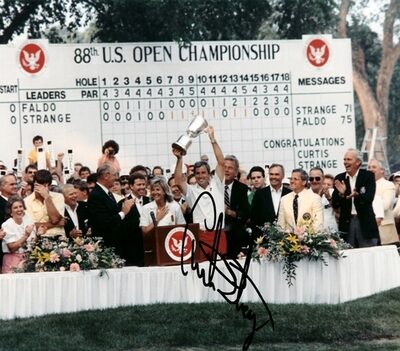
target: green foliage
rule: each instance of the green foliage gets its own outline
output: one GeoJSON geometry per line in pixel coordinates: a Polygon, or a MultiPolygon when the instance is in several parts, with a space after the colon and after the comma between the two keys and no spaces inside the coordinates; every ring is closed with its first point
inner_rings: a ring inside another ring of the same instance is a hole
{"type": "Polygon", "coordinates": [[[117,42],[173,41],[220,40],[243,39],[254,39],[263,20],[269,17],[271,10],[268,0],[125,0],[95,0],[90,3],[96,10],[95,24],[98,29],[96,36],[98,40],[108,42],[117,42]]]}
{"type": "Polygon", "coordinates": [[[271,23],[277,27],[277,32],[280,38],[289,39],[301,39],[303,34],[334,33],[337,22],[337,17],[335,16],[336,4],[335,0],[274,0],[273,13],[271,20],[271,23]]]}
{"type": "Polygon", "coordinates": [[[364,54],[365,62],[365,73],[369,83],[371,87],[376,87],[378,73],[382,52],[381,40],[378,37],[377,33],[373,32],[369,26],[365,23],[361,21],[356,17],[352,16],[352,25],[348,27],[348,35],[351,39],[353,47],[359,47],[363,50],[364,54]]]}
{"type": "Polygon", "coordinates": [[[22,266],[16,271],[31,272],[54,271],[65,271],[69,270],[74,271],[96,269],[121,268],[124,264],[124,260],[120,259],[114,252],[114,248],[104,247],[102,238],[93,238],[89,237],[83,238],[76,238],[72,240],[65,238],[64,240],[54,239],[43,237],[32,243],[32,245],[28,250],[22,266]]]}
{"type": "Polygon", "coordinates": [[[290,231],[286,231],[276,225],[267,223],[265,226],[261,227],[262,236],[256,239],[252,255],[253,259],[260,261],[266,260],[274,262],[283,262],[283,272],[286,276],[286,280],[289,286],[293,286],[293,281],[296,277],[296,262],[307,259],[317,261],[321,261],[326,265],[328,264],[326,257],[328,255],[337,259],[345,256],[342,250],[352,248],[340,236],[339,232],[327,230],[315,230],[312,217],[309,213],[305,213],[302,218],[298,220],[298,225],[290,231]]]}
{"type": "Polygon", "coordinates": [[[7,44],[14,36],[22,33],[26,30],[30,38],[40,38],[48,26],[57,22],[62,27],[66,27],[70,30],[78,28],[83,22],[85,18],[81,13],[81,9],[78,5],[80,0],[2,0],[0,8],[0,44],[7,44]]]}
{"type": "Polygon", "coordinates": [[[334,0],[223,0],[96,0],[90,2],[90,6],[94,6],[96,14],[95,25],[98,29],[95,37],[100,41],[110,42],[147,41],[168,41],[175,40],[179,41],[224,40],[253,40],[257,38],[273,38],[277,37],[289,39],[300,38],[302,34],[315,33],[332,33],[336,24],[336,19],[334,15],[336,4],[334,0]]]}

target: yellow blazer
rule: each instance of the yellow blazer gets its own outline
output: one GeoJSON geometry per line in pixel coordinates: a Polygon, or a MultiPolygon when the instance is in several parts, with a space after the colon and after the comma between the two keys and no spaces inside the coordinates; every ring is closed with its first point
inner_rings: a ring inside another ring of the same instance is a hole
{"type": "MultiPolygon", "coordinates": [[[[322,230],[324,221],[323,216],[323,208],[320,195],[315,194],[311,189],[305,189],[299,193],[298,204],[298,221],[302,218],[305,213],[309,213],[313,221],[313,226],[315,230],[322,230]]],[[[284,230],[292,230],[296,226],[294,217],[293,208],[293,201],[296,194],[292,192],[281,198],[279,210],[278,223],[284,230]]]]}

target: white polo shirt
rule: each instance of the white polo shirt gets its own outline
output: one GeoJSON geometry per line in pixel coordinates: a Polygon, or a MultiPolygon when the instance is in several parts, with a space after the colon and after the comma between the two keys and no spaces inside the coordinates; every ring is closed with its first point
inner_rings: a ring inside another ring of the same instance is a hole
{"type": "Polygon", "coordinates": [[[224,181],[221,181],[218,176],[216,176],[211,178],[209,185],[205,189],[197,184],[187,186],[186,200],[190,208],[193,208],[196,201],[202,193],[206,192],[210,193],[215,202],[215,209],[209,195],[202,195],[193,212],[193,223],[200,223],[200,230],[207,230],[205,226],[205,219],[209,230],[213,230],[217,229],[212,225],[216,225],[220,212],[223,215],[222,228],[224,228],[224,214],[225,210],[224,199],[224,181]]]}

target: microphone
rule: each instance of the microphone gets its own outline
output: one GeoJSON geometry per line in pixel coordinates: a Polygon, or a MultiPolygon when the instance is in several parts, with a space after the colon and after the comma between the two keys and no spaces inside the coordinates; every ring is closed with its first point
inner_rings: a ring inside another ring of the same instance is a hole
{"type": "Polygon", "coordinates": [[[150,215],[153,223],[155,227],[157,226],[157,222],[154,211],[150,211],[150,215]]]}

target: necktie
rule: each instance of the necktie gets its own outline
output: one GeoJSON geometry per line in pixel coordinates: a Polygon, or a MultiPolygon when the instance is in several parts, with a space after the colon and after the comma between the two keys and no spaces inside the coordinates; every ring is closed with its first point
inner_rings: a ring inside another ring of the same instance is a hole
{"type": "Polygon", "coordinates": [[[115,197],[113,196],[112,191],[111,193],[109,190],[108,195],[113,202],[116,203],[115,197]]]}
{"type": "Polygon", "coordinates": [[[224,198],[224,200],[225,206],[229,208],[230,206],[229,191],[228,193],[229,186],[227,185],[225,185],[224,198]]]}
{"type": "Polygon", "coordinates": [[[298,214],[298,195],[296,194],[293,200],[293,210],[295,221],[296,225],[297,224],[298,214]]]}

